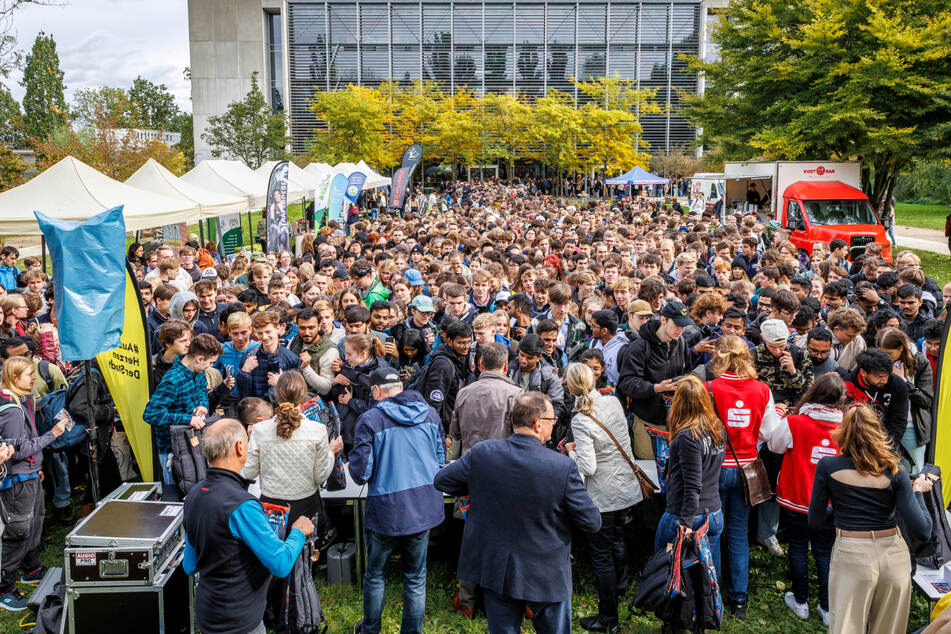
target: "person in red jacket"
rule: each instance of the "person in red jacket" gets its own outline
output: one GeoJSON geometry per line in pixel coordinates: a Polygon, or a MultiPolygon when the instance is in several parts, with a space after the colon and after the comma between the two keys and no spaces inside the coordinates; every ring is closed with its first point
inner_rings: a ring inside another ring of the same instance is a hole
{"type": "MultiPolygon", "coordinates": [[[[719,487],[724,519],[728,558],[729,578],[727,598],[732,612],[738,618],[746,618],[749,560],[748,522],[750,507],[746,499],[739,466],[751,463],[758,458],[758,443],[769,439],[778,424],[776,407],[770,390],[765,383],[758,380],[754,362],[748,346],[744,340],[734,335],[724,335],[719,338],[712,358],[711,373],[717,378],[707,383],[718,415],[726,428],[728,444],[720,475],[719,487]]],[[[720,579],[720,561],[715,561],[720,579]]]]}
{"type": "Polygon", "coordinates": [[[847,392],[842,378],[835,372],[819,376],[794,409],[795,413],[783,419],[769,441],[769,449],[775,453],[785,454],[778,478],[776,496],[781,509],[781,519],[789,539],[788,553],[792,580],[792,591],[785,594],[784,603],[802,620],[809,618],[808,593],[808,551],[811,544],[818,574],[819,590],[818,610],[824,624],[829,625],[829,605],[828,582],[832,547],[835,540],[835,531],[831,522],[818,532],[809,531],[807,517],[816,466],[823,457],[839,455],[840,451],[832,436],[833,430],[841,424],[847,392]]]}

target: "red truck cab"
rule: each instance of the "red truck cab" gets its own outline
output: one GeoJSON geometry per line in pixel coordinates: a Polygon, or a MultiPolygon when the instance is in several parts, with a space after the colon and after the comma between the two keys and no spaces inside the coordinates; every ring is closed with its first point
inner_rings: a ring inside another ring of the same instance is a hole
{"type": "Polygon", "coordinates": [[[849,246],[849,260],[864,253],[866,243],[877,242],[882,246],[884,260],[892,261],[891,245],[879,218],[873,209],[867,197],[861,190],[840,181],[824,181],[801,181],[790,184],[782,193],[782,205],[780,209],[779,220],[782,226],[790,231],[790,241],[801,251],[811,255],[815,241],[831,242],[834,238],[842,238],[849,246]]]}

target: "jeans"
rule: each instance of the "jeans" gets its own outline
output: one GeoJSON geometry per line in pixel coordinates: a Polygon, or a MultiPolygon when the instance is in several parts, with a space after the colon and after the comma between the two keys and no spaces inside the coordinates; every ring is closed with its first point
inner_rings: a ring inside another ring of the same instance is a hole
{"type": "Polygon", "coordinates": [[[537,634],[571,634],[571,601],[555,602],[537,602],[514,599],[501,595],[483,587],[484,601],[489,634],[520,634],[526,608],[532,611],[532,621],[537,634]]]}
{"type": "Polygon", "coordinates": [[[52,501],[55,508],[60,509],[69,507],[71,490],[69,475],[69,460],[65,451],[47,453],[49,460],[49,472],[52,477],[52,481],[53,497],[52,501]]]}
{"type": "Polygon", "coordinates": [[[777,534],[779,528],[780,506],[773,500],[767,500],[757,506],[757,539],[764,542],[777,534]]]}
{"type": "MultiPolygon", "coordinates": [[[[920,471],[924,463],[926,446],[918,446],[917,435],[914,426],[907,426],[901,440],[901,444],[908,452],[914,462],[909,470],[910,473],[916,473],[920,471]]],[[[907,462],[907,459],[903,459],[903,462],[907,462]]]]}
{"type": "Polygon", "coordinates": [[[788,552],[793,595],[799,604],[808,602],[808,555],[810,544],[816,562],[819,590],[819,605],[825,610],[829,610],[828,583],[832,548],[835,540],[835,529],[830,523],[822,531],[814,532],[809,530],[806,513],[801,513],[782,507],[781,516],[789,541],[788,552]]]}
{"type": "MultiPolygon", "coordinates": [[[[723,510],[728,558],[729,581],[727,594],[730,601],[743,601],[747,600],[749,559],[748,524],[750,508],[746,500],[740,468],[721,468],[719,485],[721,502],[723,510]]],[[[721,570],[719,558],[715,554],[714,558],[722,588],[723,575],[721,570]]]]}
{"type": "Polygon", "coordinates": [[[367,563],[364,578],[364,618],[362,628],[363,634],[376,634],[380,632],[384,599],[386,565],[393,549],[400,548],[404,587],[403,591],[401,633],[406,634],[421,634],[425,608],[426,590],[426,559],[429,531],[403,536],[388,536],[367,530],[367,563]]]}
{"type": "Polygon", "coordinates": [[[602,622],[618,623],[617,603],[618,588],[626,586],[626,558],[624,536],[626,509],[601,514],[602,522],[601,529],[596,533],[589,535],[590,552],[599,595],[599,612],[602,622]]]}
{"type": "Polygon", "coordinates": [[[162,471],[163,482],[162,493],[162,501],[177,502],[182,500],[182,494],[178,486],[175,484],[172,472],[169,466],[169,462],[170,452],[158,452],[159,460],[162,471]]]}
{"type": "MultiPolygon", "coordinates": [[[[707,537],[719,578],[720,552],[721,546],[720,541],[724,526],[722,509],[706,514],[698,514],[695,518],[693,529],[699,528],[709,518],[707,537]]],[[[658,551],[668,543],[672,542],[676,539],[680,522],[680,516],[665,512],[659,522],[655,535],[654,552],[658,551]]]]}

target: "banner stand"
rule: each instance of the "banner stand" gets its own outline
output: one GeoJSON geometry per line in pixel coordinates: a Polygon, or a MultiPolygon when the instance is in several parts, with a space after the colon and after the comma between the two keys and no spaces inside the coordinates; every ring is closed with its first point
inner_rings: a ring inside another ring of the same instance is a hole
{"type": "Polygon", "coordinates": [[[92,364],[90,360],[83,361],[85,372],[85,387],[88,411],[87,418],[88,423],[86,428],[90,484],[90,490],[93,504],[98,504],[100,498],[99,493],[98,450],[98,429],[95,417],[95,404],[92,387],[92,364]]]}

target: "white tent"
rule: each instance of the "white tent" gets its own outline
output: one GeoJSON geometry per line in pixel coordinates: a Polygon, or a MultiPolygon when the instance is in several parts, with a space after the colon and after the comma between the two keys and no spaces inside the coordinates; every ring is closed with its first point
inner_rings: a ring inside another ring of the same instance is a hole
{"type": "Polygon", "coordinates": [[[245,198],[248,202],[250,209],[264,209],[267,190],[267,176],[261,177],[241,162],[237,161],[214,159],[202,160],[191,170],[182,176],[181,180],[206,189],[245,198]]]}
{"type": "Polygon", "coordinates": [[[58,220],[84,220],[103,211],[122,205],[127,231],[135,231],[164,225],[195,221],[199,216],[199,206],[193,201],[163,196],[128,185],[108,177],[73,157],[66,157],[24,184],[0,194],[0,235],[41,235],[40,229],[34,215],[34,209],[58,220]]]}
{"type": "Polygon", "coordinates": [[[391,178],[383,176],[376,172],[371,168],[362,160],[360,160],[357,165],[357,170],[362,172],[368,176],[364,185],[364,189],[371,189],[391,185],[391,178]]]}
{"type": "Polygon", "coordinates": [[[352,163],[343,162],[337,164],[333,169],[337,172],[341,173],[348,177],[354,172],[358,170],[357,165],[352,163]]]}
{"type": "MultiPolygon", "coordinates": [[[[300,168],[294,163],[289,161],[288,182],[288,202],[298,201],[302,199],[313,200],[316,182],[312,183],[313,177],[300,168]]],[[[268,161],[261,166],[254,172],[268,180],[274,167],[279,161],[268,161]]]]}
{"type": "Polygon", "coordinates": [[[236,196],[212,191],[180,179],[155,160],[151,158],[124,182],[129,185],[171,198],[178,199],[185,203],[198,204],[202,219],[249,211],[247,196],[236,196]]]}

